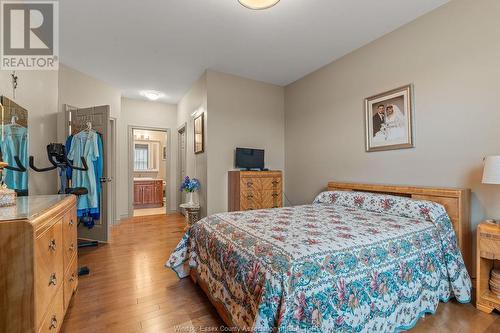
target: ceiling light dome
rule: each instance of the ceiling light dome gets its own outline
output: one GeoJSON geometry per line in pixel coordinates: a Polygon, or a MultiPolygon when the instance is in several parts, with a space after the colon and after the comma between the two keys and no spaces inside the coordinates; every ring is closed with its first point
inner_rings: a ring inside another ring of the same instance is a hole
{"type": "Polygon", "coordinates": [[[153,90],[144,90],[140,92],[140,95],[152,101],[158,100],[160,98],[166,96],[161,92],[153,90]]]}
{"type": "Polygon", "coordinates": [[[240,4],[250,9],[256,10],[260,10],[265,9],[272,7],[277,4],[280,0],[238,0],[240,4]]]}

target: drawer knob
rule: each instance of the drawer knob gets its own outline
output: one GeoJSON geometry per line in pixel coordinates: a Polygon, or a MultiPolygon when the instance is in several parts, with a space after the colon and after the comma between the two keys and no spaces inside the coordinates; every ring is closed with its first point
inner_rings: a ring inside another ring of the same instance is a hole
{"type": "Polygon", "coordinates": [[[272,195],[273,197],[277,197],[279,195],[277,193],[273,193],[272,195]]]}
{"type": "Polygon", "coordinates": [[[56,273],[52,273],[49,280],[49,286],[54,285],[54,287],[57,283],[56,273]]]}
{"type": "Polygon", "coordinates": [[[277,180],[273,180],[272,183],[273,185],[277,185],[279,182],[277,180]]]}
{"type": "Polygon", "coordinates": [[[69,225],[72,226],[74,225],[74,222],[72,217],[69,222],[69,225]]]}
{"type": "Polygon", "coordinates": [[[56,315],[53,315],[51,319],[51,324],[50,322],[49,330],[51,330],[57,328],[57,319],[56,315]]]}
{"type": "Polygon", "coordinates": [[[75,279],[75,273],[72,273],[72,274],[69,279],[70,282],[73,282],[75,279]]]}
{"type": "Polygon", "coordinates": [[[49,250],[54,251],[56,250],[56,243],[55,239],[51,239],[49,242],[49,250]]]}
{"type": "Polygon", "coordinates": [[[252,194],[248,194],[247,197],[247,199],[249,199],[253,198],[253,195],[252,194]]]}
{"type": "Polygon", "coordinates": [[[250,187],[253,185],[253,182],[249,181],[248,183],[247,181],[247,186],[250,187]]]}
{"type": "Polygon", "coordinates": [[[72,243],[69,248],[69,251],[74,252],[75,251],[75,247],[74,243],[72,243]]]}

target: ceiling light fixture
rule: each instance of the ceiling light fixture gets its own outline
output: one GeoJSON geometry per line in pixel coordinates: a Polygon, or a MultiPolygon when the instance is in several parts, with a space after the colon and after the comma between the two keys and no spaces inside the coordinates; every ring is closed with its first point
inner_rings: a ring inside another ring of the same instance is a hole
{"type": "Polygon", "coordinates": [[[163,97],[166,95],[161,92],[153,90],[145,90],[140,92],[140,95],[152,101],[155,101],[162,97],[163,97]]]}
{"type": "Polygon", "coordinates": [[[261,10],[270,8],[276,5],[280,0],[238,0],[240,4],[247,8],[254,10],[261,10]]]}

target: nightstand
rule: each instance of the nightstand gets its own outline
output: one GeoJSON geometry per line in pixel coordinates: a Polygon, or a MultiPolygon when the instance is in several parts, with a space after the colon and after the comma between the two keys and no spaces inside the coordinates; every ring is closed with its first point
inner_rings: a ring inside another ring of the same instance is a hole
{"type": "Polygon", "coordinates": [[[476,299],[476,307],[480,310],[487,313],[491,313],[493,309],[500,310],[500,297],[491,292],[489,286],[490,273],[492,269],[500,267],[500,225],[486,222],[483,222],[477,226],[477,242],[476,255],[477,259],[476,264],[476,290],[477,294],[476,299]]]}
{"type": "Polygon", "coordinates": [[[187,225],[184,230],[190,229],[189,228],[200,219],[200,208],[199,204],[194,204],[184,203],[186,204],[181,204],[180,207],[186,210],[186,221],[187,225]]]}

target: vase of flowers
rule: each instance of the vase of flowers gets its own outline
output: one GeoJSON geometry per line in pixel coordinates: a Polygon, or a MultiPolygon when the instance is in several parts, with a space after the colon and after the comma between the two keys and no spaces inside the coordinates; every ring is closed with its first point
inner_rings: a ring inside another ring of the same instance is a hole
{"type": "Polygon", "coordinates": [[[188,204],[193,205],[197,204],[197,203],[194,197],[195,193],[199,190],[200,186],[200,183],[198,179],[194,178],[190,179],[187,175],[179,188],[181,192],[186,192],[188,204]]]}

